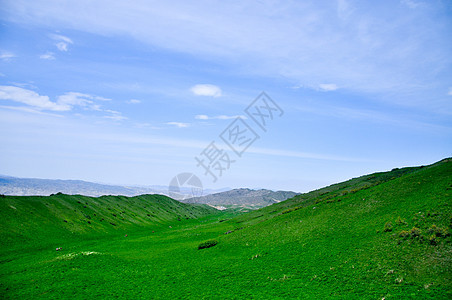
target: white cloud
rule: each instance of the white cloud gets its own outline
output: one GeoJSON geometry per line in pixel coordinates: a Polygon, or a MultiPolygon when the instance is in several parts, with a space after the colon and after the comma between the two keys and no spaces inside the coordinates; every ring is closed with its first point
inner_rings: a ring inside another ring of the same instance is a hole
{"type": "Polygon", "coordinates": [[[58,50],[66,52],[67,50],[68,52],[68,44],[64,42],[58,42],[56,45],[56,46],[58,49],[58,50]]]}
{"type": "Polygon", "coordinates": [[[331,84],[331,83],[329,84],[319,84],[319,89],[323,91],[333,91],[338,89],[338,86],[335,84],[331,84]]]}
{"type": "Polygon", "coordinates": [[[21,87],[21,88],[34,90],[38,88],[32,83],[34,82],[10,82],[11,86],[21,87]]]}
{"type": "Polygon", "coordinates": [[[107,112],[111,114],[112,115],[104,116],[104,118],[110,119],[116,121],[122,121],[128,119],[127,117],[123,116],[120,112],[112,110],[104,110],[107,112]]]}
{"type": "Polygon", "coordinates": [[[113,99],[97,96],[93,96],[92,95],[93,99],[101,101],[110,101],[113,99]]]}
{"type": "Polygon", "coordinates": [[[196,114],[195,119],[203,120],[207,120],[210,118],[206,115],[197,115],[196,114]]]}
{"type": "Polygon", "coordinates": [[[22,106],[8,106],[0,105],[0,108],[5,109],[13,110],[15,111],[19,111],[36,114],[49,116],[56,117],[60,118],[63,117],[62,115],[54,113],[43,112],[30,107],[22,106]]]}
{"type": "MultiPolygon", "coordinates": [[[[4,100],[8,100],[29,105],[33,108],[39,110],[64,111],[71,111],[75,106],[81,107],[87,110],[103,111],[100,105],[97,104],[93,101],[98,100],[105,101],[110,99],[76,92],[69,92],[59,96],[55,102],[51,101],[48,96],[43,96],[32,90],[14,86],[0,86],[0,99],[4,100]]],[[[106,111],[108,112],[117,115],[117,112],[111,111],[106,111]]]]}
{"type": "Polygon", "coordinates": [[[189,123],[175,122],[168,122],[165,124],[175,126],[179,128],[185,128],[190,126],[190,124],[189,123]]]}
{"type": "Polygon", "coordinates": [[[213,119],[226,120],[235,119],[239,117],[243,119],[247,119],[246,116],[242,115],[230,115],[232,116],[224,115],[213,116],[201,115],[197,115],[196,114],[195,119],[202,120],[209,120],[213,119]]]}
{"type": "Polygon", "coordinates": [[[71,108],[74,106],[78,106],[87,107],[94,103],[93,102],[92,99],[94,98],[90,95],[81,93],[73,92],[69,92],[62,95],[57,98],[57,103],[61,103],[60,104],[69,106],[71,108]]]}
{"type": "MultiPolygon", "coordinates": [[[[353,92],[362,92],[382,95],[381,100],[395,104],[418,105],[424,108],[432,108],[433,99],[439,98],[431,91],[437,88],[437,83],[450,82],[449,68],[452,63],[449,38],[451,28],[449,15],[443,13],[444,5],[439,1],[421,2],[427,9],[419,9],[419,1],[414,0],[394,1],[379,5],[354,1],[289,1],[282,4],[276,1],[248,1],[244,3],[214,0],[208,6],[202,2],[190,3],[181,0],[153,2],[138,0],[133,2],[114,0],[98,0],[95,5],[88,0],[69,0],[62,4],[55,0],[31,0],[5,1],[4,14],[7,20],[33,25],[57,24],[58,28],[65,28],[108,37],[119,36],[130,37],[152,46],[217,63],[219,67],[234,66],[241,77],[260,76],[267,78],[285,78],[306,87],[318,89],[318,82],[332,82],[353,92]]],[[[56,41],[71,44],[67,39],[59,37],[56,41]]]]}
{"type": "Polygon", "coordinates": [[[137,104],[141,103],[141,101],[136,99],[131,99],[127,101],[126,102],[126,103],[131,104],[137,104]]]}
{"type": "Polygon", "coordinates": [[[54,53],[50,52],[46,52],[46,53],[39,56],[40,59],[50,60],[54,60],[55,58],[54,53]]]}
{"type": "Polygon", "coordinates": [[[50,37],[55,40],[58,41],[55,45],[59,51],[67,52],[68,50],[68,46],[69,44],[73,44],[73,41],[68,37],[62,35],[56,34],[51,34],[50,37]]]}
{"type": "Polygon", "coordinates": [[[50,37],[54,39],[55,40],[63,41],[64,42],[69,44],[73,44],[73,41],[68,37],[58,34],[50,34],[50,37]]]}
{"type": "Polygon", "coordinates": [[[10,61],[11,59],[16,57],[16,55],[10,52],[2,52],[0,55],[0,59],[4,61],[10,61]]]}
{"type": "Polygon", "coordinates": [[[198,84],[190,88],[191,92],[196,95],[199,96],[203,96],[220,97],[222,94],[222,90],[217,86],[209,84],[198,84]]]}
{"type": "Polygon", "coordinates": [[[37,93],[33,91],[18,87],[12,86],[0,86],[0,99],[5,100],[9,100],[17,102],[26,104],[33,107],[37,109],[57,111],[65,111],[70,110],[70,106],[63,104],[61,104],[50,101],[48,96],[42,96],[37,93]]]}

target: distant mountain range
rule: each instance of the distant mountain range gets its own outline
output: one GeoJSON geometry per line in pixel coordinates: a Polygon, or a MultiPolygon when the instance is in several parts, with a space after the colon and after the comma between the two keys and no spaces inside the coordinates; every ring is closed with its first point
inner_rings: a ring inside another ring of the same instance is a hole
{"type": "MultiPolygon", "coordinates": [[[[169,195],[168,187],[158,185],[145,187],[133,186],[109,185],[77,180],[59,180],[47,179],[25,178],[20,178],[0,175],[0,194],[6,195],[27,196],[37,195],[46,196],[53,194],[60,193],[71,195],[79,194],[82,195],[96,197],[104,195],[113,195],[136,196],[144,194],[154,194],[169,195]]],[[[191,188],[181,188],[180,198],[192,196],[191,188]]],[[[204,194],[217,193],[226,189],[208,190],[203,191],[204,194]]],[[[177,200],[180,200],[172,194],[171,196],[177,200]]]]}
{"type": "Polygon", "coordinates": [[[244,188],[236,189],[228,191],[212,194],[200,197],[196,197],[183,200],[181,201],[188,203],[195,203],[206,204],[214,206],[234,206],[252,208],[258,208],[263,207],[280,202],[298,195],[298,193],[287,191],[275,191],[264,189],[255,190],[244,188]]]}
{"type": "Polygon", "coordinates": [[[159,194],[169,196],[184,203],[197,203],[220,207],[221,206],[230,206],[251,208],[254,209],[267,206],[288,199],[298,194],[294,192],[284,191],[274,191],[263,189],[256,190],[244,188],[231,190],[226,188],[214,190],[208,189],[203,191],[204,196],[191,198],[187,198],[193,195],[191,188],[185,187],[180,187],[180,193],[169,193],[168,187],[159,185],[143,187],[137,186],[127,186],[102,184],[78,180],[60,180],[28,178],[20,178],[0,175],[0,194],[6,195],[25,196],[47,196],[58,193],[73,195],[77,194],[86,196],[97,197],[105,195],[111,195],[136,196],[146,194],[159,194]]]}

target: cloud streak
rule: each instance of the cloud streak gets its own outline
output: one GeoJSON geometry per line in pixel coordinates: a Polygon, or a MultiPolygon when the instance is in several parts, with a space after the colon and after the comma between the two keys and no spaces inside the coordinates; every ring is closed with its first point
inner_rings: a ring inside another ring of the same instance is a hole
{"type": "Polygon", "coordinates": [[[54,60],[55,58],[54,53],[50,52],[46,52],[46,53],[39,56],[40,59],[49,60],[54,60]]]}
{"type": "Polygon", "coordinates": [[[232,116],[224,115],[213,116],[203,115],[197,115],[196,114],[195,119],[202,120],[211,120],[215,119],[222,120],[226,120],[235,119],[239,117],[243,119],[247,119],[247,117],[243,115],[230,115],[232,116]]]}
{"type": "Polygon", "coordinates": [[[189,123],[177,122],[168,122],[165,124],[169,125],[174,126],[178,128],[186,128],[190,126],[190,124],[189,123]]]}
{"type": "Polygon", "coordinates": [[[16,57],[16,55],[10,52],[2,52],[0,55],[0,59],[7,62],[11,60],[11,59],[16,57]]]}

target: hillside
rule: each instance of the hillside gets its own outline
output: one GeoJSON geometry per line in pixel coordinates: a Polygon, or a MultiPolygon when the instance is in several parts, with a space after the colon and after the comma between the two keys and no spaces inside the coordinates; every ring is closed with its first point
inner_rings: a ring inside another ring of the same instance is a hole
{"type": "Polygon", "coordinates": [[[239,189],[235,189],[228,191],[212,194],[200,197],[190,198],[183,201],[187,203],[198,203],[219,206],[231,206],[251,208],[256,209],[280,202],[297,195],[297,193],[288,191],[274,191],[263,189],[255,190],[244,188],[239,189]]]}
{"type": "MultiPolygon", "coordinates": [[[[234,218],[227,212],[205,216],[200,219],[183,219],[167,223],[154,232],[154,227],[128,227],[128,238],[120,231],[108,231],[94,239],[89,239],[90,224],[83,223],[83,227],[89,231],[80,231],[77,239],[54,236],[38,247],[25,240],[20,240],[14,244],[14,236],[8,234],[10,244],[21,251],[9,251],[10,247],[2,247],[0,254],[0,290],[5,298],[23,299],[36,298],[151,298],[232,299],[243,298],[266,299],[298,298],[311,299],[450,299],[452,295],[452,246],[450,233],[452,228],[452,158],[428,166],[396,169],[364,176],[295,197],[234,218]],[[59,244],[64,246],[62,251],[54,251],[59,244]]],[[[2,214],[2,226],[20,217],[12,214],[13,208],[2,214]]],[[[50,220],[34,218],[37,228],[53,228],[50,220]]],[[[27,220],[28,203],[19,202],[24,213],[19,220],[27,220]]],[[[71,209],[79,210],[82,204],[71,202],[71,209]]],[[[1,230],[0,239],[5,240],[5,231],[1,230]]],[[[43,197],[41,201],[50,201],[50,197],[43,197]]],[[[40,211],[48,209],[41,205],[40,211]]],[[[21,227],[17,224],[8,228],[21,227]]]]}
{"type": "Polygon", "coordinates": [[[15,243],[18,239],[24,240],[47,237],[54,235],[80,235],[84,233],[94,234],[101,234],[134,228],[156,226],[170,222],[179,222],[183,219],[193,219],[217,213],[217,210],[206,205],[191,205],[182,203],[162,195],[143,195],[134,197],[118,196],[112,196],[90,197],[78,195],[67,195],[59,193],[47,197],[43,196],[0,196],[0,232],[3,243],[15,243]]]}

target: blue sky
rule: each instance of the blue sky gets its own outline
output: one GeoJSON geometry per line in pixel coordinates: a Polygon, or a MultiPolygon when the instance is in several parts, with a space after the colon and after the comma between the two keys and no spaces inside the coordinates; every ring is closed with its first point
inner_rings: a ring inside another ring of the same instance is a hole
{"type": "Polygon", "coordinates": [[[182,172],[195,173],[207,188],[244,187],[306,191],[368,173],[406,166],[428,164],[452,155],[452,5],[450,1],[236,1],[52,1],[0,0],[0,158],[0,174],[22,177],[78,179],[112,184],[167,185],[174,176],[182,172]],[[255,131],[259,137],[239,158],[219,136],[238,116],[255,131]],[[264,90],[285,113],[270,120],[264,133],[244,110],[264,90]],[[212,141],[234,161],[215,181],[195,161],[212,141]]]}

